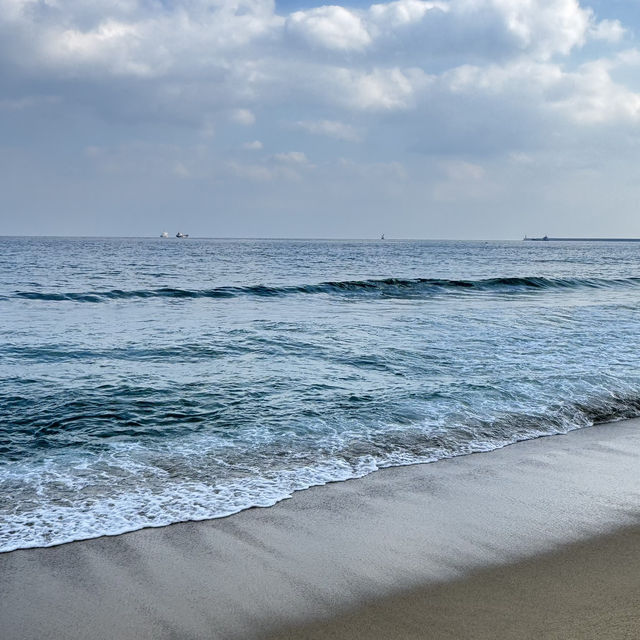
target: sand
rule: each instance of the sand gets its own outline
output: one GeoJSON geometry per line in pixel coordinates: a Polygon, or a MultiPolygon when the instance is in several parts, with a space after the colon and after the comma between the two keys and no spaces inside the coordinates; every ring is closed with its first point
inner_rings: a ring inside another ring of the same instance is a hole
{"type": "Polygon", "coordinates": [[[537,639],[578,640],[638,639],[640,635],[640,527],[581,543],[574,543],[552,553],[536,556],[526,561],[476,572],[465,578],[438,585],[416,589],[372,602],[327,620],[280,629],[272,635],[271,639],[294,640],[317,640],[331,638],[353,640],[402,638],[408,640],[428,638],[454,640],[537,639]]]}
{"type": "Polygon", "coordinates": [[[361,479],[311,489],[268,509],[254,509],[223,519],[175,525],[53,547],[0,554],[0,637],[4,639],[55,638],[414,638],[640,638],[640,420],[631,420],[513,445],[500,450],[421,465],[383,470],[361,479]]]}

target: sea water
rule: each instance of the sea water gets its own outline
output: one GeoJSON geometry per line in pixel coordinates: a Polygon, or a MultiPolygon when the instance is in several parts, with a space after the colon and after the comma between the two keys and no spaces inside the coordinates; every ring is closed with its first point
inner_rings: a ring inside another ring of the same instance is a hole
{"type": "Polygon", "coordinates": [[[184,521],[225,516],[253,506],[269,506],[309,486],[361,476],[382,467],[432,461],[640,414],[640,243],[243,240],[188,239],[0,238],[0,550],[47,545],[184,521]]]}

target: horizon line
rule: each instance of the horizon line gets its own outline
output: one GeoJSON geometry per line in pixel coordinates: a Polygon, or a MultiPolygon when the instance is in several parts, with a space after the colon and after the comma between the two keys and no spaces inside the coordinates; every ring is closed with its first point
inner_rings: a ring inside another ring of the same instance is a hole
{"type": "MultiPolygon", "coordinates": [[[[41,238],[74,239],[128,239],[187,240],[273,240],[284,241],[288,240],[311,241],[376,241],[380,242],[395,241],[428,241],[463,242],[521,242],[525,240],[542,240],[543,237],[526,236],[515,238],[455,238],[433,237],[429,238],[423,237],[386,237],[382,240],[379,236],[371,237],[324,237],[302,236],[196,236],[190,235],[186,238],[178,238],[171,236],[164,238],[159,236],[143,235],[120,236],[116,235],[78,235],[56,234],[1,234],[0,239],[11,238],[41,238]]],[[[559,237],[548,236],[548,241],[640,241],[640,237],[559,237]]]]}

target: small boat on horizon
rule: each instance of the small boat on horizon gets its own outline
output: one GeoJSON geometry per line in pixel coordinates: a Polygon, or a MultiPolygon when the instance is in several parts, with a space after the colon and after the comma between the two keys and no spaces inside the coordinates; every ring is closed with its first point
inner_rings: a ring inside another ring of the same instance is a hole
{"type": "Polygon", "coordinates": [[[168,232],[167,231],[163,231],[160,235],[161,238],[168,238],[169,236],[168,232]]]}
{"type": "Polygon", "coordinates": [[[189,236],[189,234],[185,234],[179,231],[178,231],[176,235],[176,238],[188,238],[189,236]]]}

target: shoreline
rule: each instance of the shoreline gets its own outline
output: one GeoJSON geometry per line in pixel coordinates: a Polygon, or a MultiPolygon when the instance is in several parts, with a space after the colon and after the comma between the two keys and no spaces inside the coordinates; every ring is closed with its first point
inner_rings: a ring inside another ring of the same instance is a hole
{"type": "MultiPolygon", "coordinates": [[[[331,628],[300,626],[356,614],[373,606],[383,611],[389,602],[410,621],[417,608],[411,594],[429,592],[472,582],[479,572],[515,569],[524,562],[541,568],[550,552],[566,553],[575,558],[574,546],[595,544],[615,566],[614,546],[599,541],[626,535],[626,548],[638,537],[636,527],[640,521],[640,479],[636,479],[640,456],[640,419],[632,419],[516,443],[493,451],[445,459],[431,463],[381,469],[362,478],[312,487],[270,507],[249,509],[224,518],[178,524],[51,546],[0,553],[0,634],[4,638],[222,638],[295,637],[302,627],[310,637],[330,637],[331,628]],[[403,609],[394,598],[415,604],[403,609]]],[[[473,597],[483,597],[481,584],[473,597]]]]}
{"type": "Polygon", "coordinates": [[[638,420],[640,425],[640,415],[636,418],[622,418],[606,422],[600,422],[586,426],[573,428],[569,431],[561,432],[541,433],[518,440],[507,442],[497,445],[493,448],[472,450],[453,453],[444,457],[385,464],[365,471],[358,475],[332,478],[313,484],[295,488],[288,494],[284,493],[269,504],[250,504],[240,507],[234,511],[230,511],[211,516],[165,522],[158,524],[150,524],[92,535],[30,546],[19,546],[12,548],[0,548],[0,558],[3,554],[26,550],[53,548],[73,543],[121,536],[141,531],[160,529],[182,524],[192,524],[228,518],[253,509],[269,509],[282,502],[289,500],[299,493],[345,482],[357,481],[378,472],[437,463],[461,457],[472,456],[478,454],[484,455],[495,451],[537,439],[566,435],[574,431],[596,427],[613,425],[619,422],[626,422],[630,420],[638,420]]]}
{"type": "Polygon", "coordinates": [[[124,535],[147,530],[161,529],[179,524],[197,523],[228,518],[253,509],[271,508],[284,501],[289,500],[298,493],[316,489],[338,483],[356,481],[378,472],[407,467],[419,466],[441,462],[455,458],[490,453],[501,449],[533,440],[561,435],[566,435],[571,432],[601,426],[605,426],[636,419],[640,421],[640,415],[636,418],[622,418],[607,422],[600,422],[586,426],[573,428],[569,431],[532,434],[522,439],[496,444],[493,448],[459,451],[442,457],[390,463],[382,463],[374,468],[342,477],[331,477],[315,484],[305,485],[291,489],[289,493],[282,492],[273,502],[260,504],[261,499],[257,497],[253,504],[246,504],[232,511],[228,511],[203,517],[162,522],[158,524],[135,525],[131,528],[127,527],[119,530],[115,530],[89,535],[29,546],[18,546],[11,548],[0,548],[0,555],[16,551],[46,548],[53,548],[68,544],[124,535]]]}

